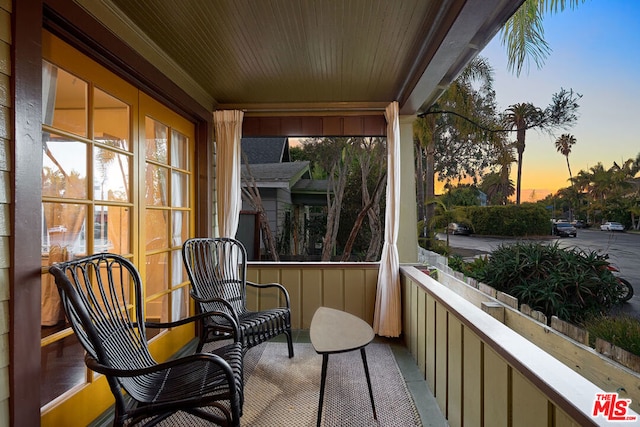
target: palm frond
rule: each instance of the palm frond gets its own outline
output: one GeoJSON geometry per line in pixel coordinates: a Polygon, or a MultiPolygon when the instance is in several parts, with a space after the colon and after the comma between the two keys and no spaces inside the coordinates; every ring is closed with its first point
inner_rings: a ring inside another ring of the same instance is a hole
{"type": "Polygon", "coordinates": [[[545,15],[554,14],[562,11],[566,8],[574,9],[587,0],[526,0],[516,12],[507,22],[501,31],[501,43],[506,47],[508,60],[507,67],[510,72],[515,72],[518,77],[521,73],[524,66],[528,72],[531,60],[539,69],[543,66],[546,59],[553,50],[544,38],[543,19],[545,15]]]}

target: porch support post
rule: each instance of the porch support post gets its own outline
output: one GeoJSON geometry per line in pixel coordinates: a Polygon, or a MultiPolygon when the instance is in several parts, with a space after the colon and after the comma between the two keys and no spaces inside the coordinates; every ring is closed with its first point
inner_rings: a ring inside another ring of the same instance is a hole
{"type": "Polygon", "coordinates": [[[415,164],[413,142],[413,121],[417,118],[413,115],[405,115],[399,117],[400,130],[401,173],[400,180],[400,219],[398,239],[398,254],[400,263],[414,263],[418,261],[417,250],[418,245],[417,230],[416,182],[415,177],[415,164]]]}

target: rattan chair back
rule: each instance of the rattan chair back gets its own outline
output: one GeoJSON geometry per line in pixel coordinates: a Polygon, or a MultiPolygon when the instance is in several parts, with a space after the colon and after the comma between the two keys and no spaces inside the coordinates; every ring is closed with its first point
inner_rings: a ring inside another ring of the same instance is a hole
{"type": "MultiPolygon", "coordinates": [[[[191,295],[202,312],[213,310],[227,312],[238,322],[243,347],[247,349],[273,338],[281,334],[285,335],[288,343],[289,357],[293,357],[293,348],[291,332],[291,316],[289,295],[286,289],[279,283],[259,284],[247,280],[247,257],[245,247],[240,241],[230,238],[193,238],[186,241],[183,246],[183,259],[191,284],[191,295]],[[257,292],[275,292],[277,300],[281,302],[280,306],[256,311],[249,310],[247,303],[247,291],[248,287],[257,292]]],[[[215,319],[208,319],[204,324],[201,336],[201,346],[208,342],[217,340],[228,333],[226,324],[215,319]]]]}
{"type": "MultiPolygon", "coordinates": [[[[234,342],[217,350],[215,354],[204,353],[192,355],[159,364],[150,353],[147,341],[141,278],[134,264],[124,257],[114,254],[102,253],[50,266],[49,272],[54,276],[68,321],[86,352],[85,361],[90,369],[105,374],[116,402],[114,425],[132,424],[148,419],[161,420],[182,410],[222,425],[239,425],[242,399],[242,351],[237,330],[234,342]]],[[[202,317],[148,325],[167,328],[202,319],[202,317]]],[[[234,327],[233,319],[220,313],[211,313],[212,316],[222,316],[234,327]]]]}

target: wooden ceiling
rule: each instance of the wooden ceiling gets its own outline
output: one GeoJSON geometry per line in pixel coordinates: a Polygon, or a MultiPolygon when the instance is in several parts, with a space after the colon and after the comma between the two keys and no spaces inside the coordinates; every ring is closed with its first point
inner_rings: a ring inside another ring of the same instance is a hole
{"type": "Polygon", "coordinates": [[[381,111],[390,101],[399,100],[402,114],[414,114],[427,108],[473,56],[488,43],[522,1],[506,0],[187,0],[179,2],[172,0],[75,0],[83,7],[138,50],[204,105],[213,109],[235,108],[257,113],[308,113],[381,111]]]}

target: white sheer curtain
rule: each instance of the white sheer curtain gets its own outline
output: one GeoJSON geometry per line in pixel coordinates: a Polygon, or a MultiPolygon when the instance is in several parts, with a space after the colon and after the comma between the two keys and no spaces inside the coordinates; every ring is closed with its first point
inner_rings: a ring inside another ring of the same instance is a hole
{"type": "MultiPolygon", "coordinates": [[[[43,277],[41,291],[41,326],[52,326],[57,324],[64,319],[64,315],[60,298],[57,288],[51,277],[43,277]]],[[[52,125],[55,108],[57,77],[57,67],[43,61],[42,72],[42,123],[52,125]]],[[[51,248],[51,240],[48,231],[48,227],[55,224],[48,224],[46,218],[44,207],[44,203],[42,203],[41,245],[43,253],[47,252],[49,266],[55,262],[66,261],[67,255],[67,249],[58,246],[51,248]]],[[[43,149],[46,153],[48,150],[47,141],[49,134],[43,132],[42,139],[43,149]]]]}
{"type": "MultiPolygon", "coordinates": [[[[180,172],[172,171],[171,181],[172,199],[171,207],[183,207],[183,196],[186,189],[183,187],[180,172]]],[[[171,245],[175,247],[182,246],[183,242],[182,229],[183,212],[179,210],[171,211],[172,218],[171,245]]],[[[179,291],[172,292],[172,307],[171,320],[175,321],[186,317],[186,313],[183,295],[186,288],[182,287],[179,291]]],[[[180,250],[175,250],[171,252],[172,270],[171,285],[175,286],[183,281],[182,256],[180,250]]],[[[176,131],[172,131],[172,135],[170,148],[171,152],[171,162],[172,166],[177,166],[181,164],[180,159],[182,151],[180,136],[176,131]]]]}
{"type": "Polygon", "coordinates": [[[397,241],[399,229],[400,201],[400,139],[398,103],[394,101],[386,107],[385,112],[387,123],[387,165],[388,177],[386,194],[385,239],[381,257],[374,316],[374,332],[380,336],[397,337],[401,334],[401,306],[399,264],[399,257],[397,247],[397,241]]]}
{"type": "Polygon", "coordinates": [[[241,144],[243,112],[236,110],[222,110],[214,112],[215,135],[217,158],[216,178],[217,192],[217,218],[220,237],[235,237],[238,226],[240,212],[242,203],[241,194],[241,144]]]}

